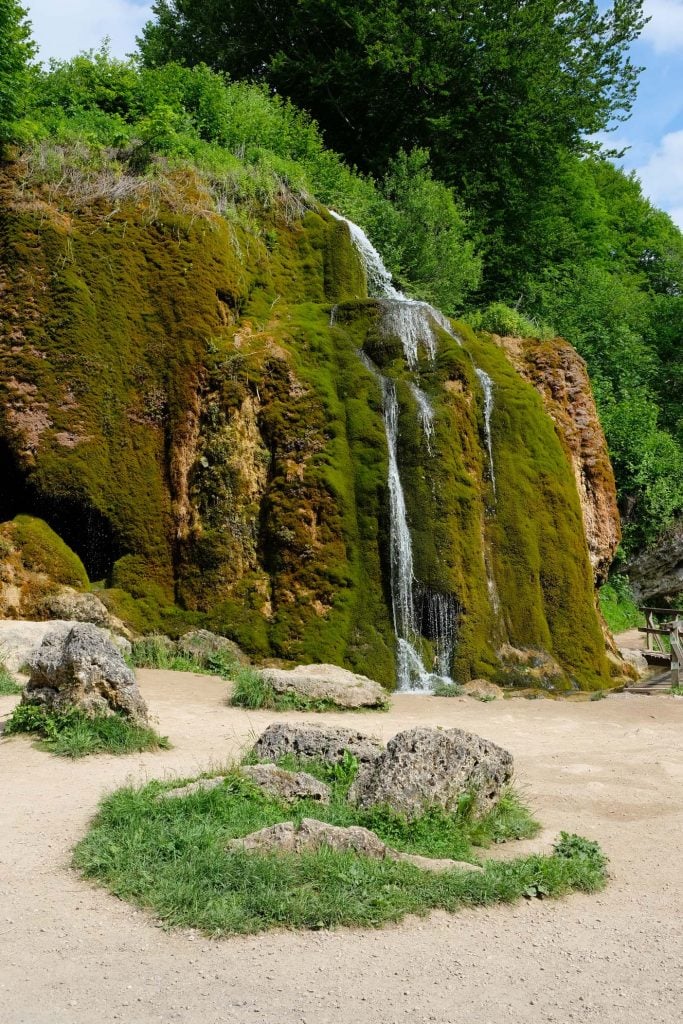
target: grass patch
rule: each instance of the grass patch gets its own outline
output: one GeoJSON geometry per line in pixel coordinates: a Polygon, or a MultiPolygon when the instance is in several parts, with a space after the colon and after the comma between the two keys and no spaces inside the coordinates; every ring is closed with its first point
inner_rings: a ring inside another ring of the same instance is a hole
{"type": "Polygon", "coordinates": [[[370,824],[387,841],[410,852],[474,859],[473,840],[514,835],[520,818],[528,823],[530,817],[513,794],[507,795],[500,810],[476,825],[464,810],[453,817],[429,815],[409,827],[390,822],[384,811],[370,818],[349,807],[341,797],[349,772],[328,808],[304,800],[289,808],[264,795],[234,771],[219,788],[172,800],[156,799],[165,785],[155,781],[140,789],[124,788],[105,799],[89,833],[75,850],[74,864],[87,877],[98,881],[122,898],[154,911],[168,926],[196,927],[211,935],[260,932],[272,927],[325,928],[343,925],[368,927],[441,908],[452,912],[467,906],[512,902],[524,896],[560,896],[573,890],[593,892],[605,885],[605,861],[597,846],[577,837],[563,836],[553,856],[534,856],[505,863],[486,861],[482,874],[454,871],[436,876],[400,862],[375,860],[325,849],[303,855],[265,855],[226,850],[228,841],[277,822],[311,816],[341,824],[370,824]]]}
{"type": "Polygon", "coordinates": [[[28,734],[36,736],[40,748],[61,757],[78,758],[94,754],[107,753],[119,755],[170,748],[170,741],[151,728],[132,724],[119,715],[89,717],[77,709],[57,713],[35,705],[21,704],[16,708],[5,726],[4,735],[28,734]]]}
{"type": "Polygon", "coordinates": [[[444,681],[435,683],[432,692],[432,696],[443,697],[455,697],[464,695],[465,691],[463,686],[457,683],[444,681]]]}
{"type": "Polygon", "coordinates": [[[24,690],[16,681],[13,676],[3,664],[0,664],[0,696],[20,695],[24,690]]]}
{"type": "Polygon", "coordinates": [[[251,709],[265,709],[281,711],[310,711],[314,712],[345,711],[377,711],[388,710],[389,706],[388,696],[383,705],[372,708],[348,708],[328,699],[316,699],[293,693],[277,693],[270,682],[257,670],[249,667],[237,667],[233,673],[234,687],[231,699],[231,705],[251,709]]]}
{"type": "Polygon", "coordinates": [[[679,685],[673,685],[670,690],[670,694],[676,696],[683,696],[683,686],[679,685]]]}
{"type": "Polygon", "coordinates": [[[226,679],[232,679],[238,666],[234,657],[227,652],[213,652],[201,657],[180,652],[173,641],[161,634],[151,634],[133,642],[131,658],[132,667],[139,668],[159,669],[216,675],[226,679]]]}

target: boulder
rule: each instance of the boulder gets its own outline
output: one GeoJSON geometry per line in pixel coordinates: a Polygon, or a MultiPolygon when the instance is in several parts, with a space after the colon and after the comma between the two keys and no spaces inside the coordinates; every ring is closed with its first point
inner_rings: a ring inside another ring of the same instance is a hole
{"type": "Polygon", "coordinates": [[[304,725],[276,722],[269,725],[254,745],[252,752],[260,761],[275,762],[285,755],[291,755],[300,760],[312,759],[332,764],[341,763],[347,750],[362,764],[373,761],[384,749],[380,742],[354,730],[343,728],[327,728],[316,725],[304,725]]]}
{"type": "Polygon", "coordinates": [[[386,805],[409,818],[415,818],[431,808],[437,807],[450,812],[456,811],[461,797],[469,793],[475,795],[475,814],[482,815],[496,804],[503,788],[513,777],[513,759],[510,753],[488,740],[456,728],[446,730],[418,727],[398,734],[390,740],[385,751],[372,762],[361,767],[349,793],[349,800],[365,809],[380,805],[386,805]]]}
{"type": "Polygon", "coordinates": [[[618,652],[621,659],[634,669],[637,674],[638,678],[643,678],[652,671],[642,651],[625,647],[619,647],[618,652]]]}
{"type": "Polygon", "coordinates": [[[262,675],[277,694],[294,694],[312,700],[328,701],[342,708],[352,709],[365,708],[384,708],[388,701],[387,691],[378,683],[362,675],[358,675],[337,666],[328,664],[298,666],[292,670],[268,668],[262,670],[262,675]]]}
{"type": "Polygon", "coordinates": [[[177,649],[180,653],[204,662],[212,655],[223,655],[241,665],[246,665],[250,663],[247,657],[235,642],[227,638],[204,629],[197,629],[188,632],[181,636],[177,643],[177,649]]]}
{"type": "Polygon", "coordinates": [[[657,541],[630,561],[627,566],[628,575],[636,600],[641,604],[657,607],[681,607],[683,603],[683,519],[679,519],[664,531],[657,541]]]}
{"type": "Polygon", "coordinates": [[[245,837],[229,841],[228,850],[261,853],[292,853],[313,852],[325,847],[337,852],[350,853],[381,860],[386,859],[410,863],[422,870],[440,872],[456,869],[482,871],[480,866],[448,859],[440,860],[398,852],[388,846],[373,832],[361,826],[341,827],[305,817],[297,828],[293,822],[284,822],[262,829],[245,837]]]}
{"type": "Polygon", "coordinates": [[[267,794],[287,803],[293,803],[302,799],[316,800],[324,804],[330,804],[330,787],[306,772],[293,772],[282,769],[273,764],[244,765],[241,769],[241,773],[248,778],[267,794]]]}
{"type": "Polygon", "coordinates": [[[67,629],[60,628],[47,635],[31,662],[31,675],[21,702],[28,704],[37,704],[56,710],[75,707],[90,715],[119,712],[135,723],[146,724],[148,719],[147,707],[139,691],[134,673],[126,664],[121,653],[105,632],[92,624],[70,622],[67,629]]]}
{"type": "Polygon", "coordinates": [[[105,605],[95,593],[89,592],[81,592],[69,587],[64,587],[57,593],[48,597],[44,602],[43,609],[51,619],[70,621],[88,622],[107,629],[113,633],[122,636],[129,641],[132,635],[123,622],[111,614],[105,605]]]}
{"type": "Polygon", "coordinates": [[[485,699],[504,697],[504,690],[496,684],[484,679],[476,679],[463,684],[463,690],[467,695],[480,700],[485,699]]]}
{"type": "MultiPolygon", "coordinates": [[[[19,671],[30,664],[44,640],[49,634],[58,633],[66,635],[73,626],[73,621],[52,619],[48,621],[0,620],[0,662],[4,663],[10,671],[19,671]]],[[[127,639],[106,629],[99,630],[126,656],[131,653],[131,644],[127,639]]]]}

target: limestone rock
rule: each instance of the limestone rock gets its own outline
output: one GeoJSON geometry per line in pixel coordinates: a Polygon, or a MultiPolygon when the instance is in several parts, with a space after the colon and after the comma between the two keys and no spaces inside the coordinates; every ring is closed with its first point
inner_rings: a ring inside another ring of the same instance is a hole
{"type": "Polygon", "coordinates": [[[398,734],[389,741],[385,752],[368,765],[361,767],[349,793],[349,800],[363,808],[386,805],[410,818],[415,818],[430,808],[438,807],[448,811],[455,811],[462,796],[470,792],[476,796],[475,809],[477,814],[485,813],[497,803],[503,788],[513,777],[513,759],[510,753],[490,741],[457,728],[445,730],[419,727],[398,734]]]}
{"type": "Polygon", "coordinates": [[[227,849],[261,853],[290,853],[313,852],[325,846],[337,852],[349,852],[374,859],[386,859],[410,863],[422,870],[440,872],[456,869],[476,871],[482,871],[480,866],[448,859],[440,860],[398,852],[388,846],[373,832],[360,826],[341,827],[322,822],[315,819],[305,818],[297,828],[293,822],[279,823],[230,842],[227,849]]]}
{"type": "Polygon", "coordinates": [[[179,638],[177,645],[178,651],[182,654],[196,658],[201,661],[205,661],[212,655],[224,655],[231,659],[238,664],[245,665],[249,664],[249,660],[234,641],[205,629],[197,629],[188,632],[179,638]]]}
{"type": "Polygon", "coordinates": [[[636,599],[643,604],[655,607],[667,607],[671,604],[675,607],[681,607],[683,602],[683,519],[680,519],[664,532],[657,542],[652,545],[631,561],[627,567],[629,577],[636,599]]]}
{"type": "Polygon", "coordinates": [[[45,600],[43,607],[46,613],[53,619],[71,621],[88,622],[107,629],[130,640],[132,634],[120,619],[112,615],[104,604],[96,594],[91,592],[81,592],[69,587],[65,587],[45,600]]]}
{"type": "Polygon", "coordinates": [[[219,777],[197,779],[193,782],[183,786],[168,790],[163,791],[158,795],[157,800],[180,798],[191,795],[198,792],[206,792],[211,791],[221,786],[226,780],[227,776],[217,776],[219,777]]]}
{"type": "Polygon", "coordinates": [[[644,655],[641,651],[625,647],[619,647],[618,650],[619,655],[624,662],[635,670],[639,678],[646,676],[651,670],[649,665],[644,655]]]}
{"type": "Polygon", "coordinates": [[[569,343],[558,337],[551,342],[507,337],[495,337],[520,375],[532,384],[540,394],[547,411],[553,420],[570,458],[576,480],[582,510],[585,534],[596,583],[604,582],[621,538],[620,518],[617,503],[616,486],[605,437],[599,419],[585,362],[569,343]]]}
{"type": "MultiPolygon", "coordinates": [[[[73,621],[52,619],[47,621],[0,620],[0,659],[10,671],[18,671],[29,665],[46,637],[53,633],[66,634],[74,624],[73,621]]],[[[131,644],[126,638],[106,629],[100,631],[114,644],[125,657],[131,652],[131,644]]]]}
{"type": "Polygon", "coordinates": [[[269,725],[259,738],[253,748],[253,752],[260,761],[275,762],[285,755],[292,755],[298,759],[312,759],[334,764],[341,763],[347,750],[362,763],[372,762],[382,751],[384,747],[377,741],[355,730],[343,728],[327,728],[316,725],[304,725],[276,722],[269,725]]]}
{"type": "Polygon", "coordinates": [[[286,803],[292,803],[302,799],[316,800],[323,804],[330,804],[330,787],[306,772],[293,772],[282,769],[273,764],[244,765],[241,769],[241,773],[251,780],[269,795],[281,800],[286,803]]]}
{"type": "Polygon", "coordinates": [[[386,690],[377,682],[334,665],[326,664],[299,666],[292,670],[268,668],[262,670],[262,675],[278,694],[292,693],[313,700],[323,700],[331,702],[342,708],[354,709],[366,707],[386,707],[388,696],[386,690]]]}
{"type": "Polygon", "coordinates": [[[91,624],[70,622],[68,629],[61,628],[47,634],[31,663],[31,675],[22,700],[23,703],[40,705],[57,710],[75,706],[89,715],[119,712],[134,722],[146,724],[148,716],[147,707],[138,689],[134,673],[126,664],[120,652],[104,631],[91,624]]]}
{"type": "Polygon", "coordinates": [[[487,680],[481,679],[476,679],[463,684],[463,689],[466,695],[479,699],[500,698],[504,696],[503,688],[487,680]]]}

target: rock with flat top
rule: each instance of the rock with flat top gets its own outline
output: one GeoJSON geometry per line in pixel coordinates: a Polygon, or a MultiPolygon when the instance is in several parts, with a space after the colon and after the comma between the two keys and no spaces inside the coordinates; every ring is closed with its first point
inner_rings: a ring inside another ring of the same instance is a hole
{"type": "Polygon", "coordinates": [[[305,817],[298,827],[292,822],[283,822],[263,829],[242,838],[232,840],[228,845],[228,850],[258,853],[294,853],[313,852],[325,848],[344,853],[352,853],[374,859],[406,862],[422,870],[434,872],[443,872],[456,869],[475,871],[483,870],[477,865],[446,859],[440,860],[399,852],[388,846],[373,832],[361,826],[341,827],[305,817]]]}
{"type": "Polygon", "coordinates": [[[445,730],[425,727],[419,727],[397,734],[388,742],[386,750],[372,762],[361,767],[349,792],[349,801],[366,809],[384,805],[412,820],[434,807],[455,813],[462,797],[470,793],[474,798],[474,814],[483,815],[497,803],[504,787],[510,782],[513,772],[513,759],[510,753],[490,741],[457,728],[445,730]]]}
{"type": "Polygon", "coordinates": [[[298,760],[317,760],[332,764],[342,763],[346,751],[353,755],[362,765],[375,759],[384,749],[380,742],[354,730],[343,728],[328,728],[311,724],[302,725],[283,722],[275,722],[266,728],[253,747],[252,752],[259,761],[276,762],[284,756],[291,755],[298,760]]]}
{"type": "Polygon", "coordinates": [[[292,803],[303,799],[314,800],[324,804],[330,804],[330,787],[307,772],[295,772],[284,770],[273,763],[241,766],[241,774],[248,778],[267,794],[287,803],[292,803]]]}
{"type": "Polygon", "coordinates": [[[383,708],[387,706],[388,694],[380,684],[364,676],[330,664],[298,666],[292,670],[269,668],[261,670],[262,676],[272,687],[276,694],[292,694],[313,701],[325,701],[346,709],[373,708],[383,708]]]}
{"type": "Polygon", "coordinates": [[[121,653],[105,632],[92,624],[70,622],[68,630],[59,629],[47,634],[30,664],[31,674],[21,703],[39,705],[57,711],[75,707],[90,716],[118,712],[136,724],[148,724],[147,707],[139,691],[134,672],[127,666],[121,653]]]}

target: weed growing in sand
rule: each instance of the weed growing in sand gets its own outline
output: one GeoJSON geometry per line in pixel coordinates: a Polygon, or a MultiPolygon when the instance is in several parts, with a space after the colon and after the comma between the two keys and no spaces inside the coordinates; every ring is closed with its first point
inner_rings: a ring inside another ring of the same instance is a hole
{"type": "Polygon", "coordinates": [[[443,697],[453,697],[462,696],[465,692],[463,686],[457,683],[444,681],[435,683],[432,692],[432,696],[443,697]]]}
{"type": "Polygon", "coordinates": [[[148,727],[132,724],[118,714],[89,717],[77,709],[54,712],[35,705],[21,704],[15,710],[5,726],[4,735],[26,734],[35,735],[40,747],[58,756],[78,758],[93,754],[106,753],[121,755],[170,748],[169,740],[148,727]]]}
{"type": "Polygon", "coordinates": [[[673,685],[670,690],[670,694],[676,696],[683,696],[683,686],[679,685],[673,685]]]}
{"type": "Polygon", "coordinates": [[[589,854],[587,840],[564,836],[552,856],[533,856],[508,862],[485,861],[481,873],[455,869],[437,875],[391,859],[377,860],[325,848],[305,854],[257,854],[229,848],[229,841],[273,824],[312,816],[338,825],[361,824],[374,829],[386,843],[410,852],[475,861],[474,843],[498,833],[509,839],[508,825],[517,818],[531,816],[511,793],[504,797],[502,806],[481,822],[473,821],[468,807],[454,815],[430,813],[412,824],[385,811],[361,812],[345,800],[349,763],[343,784],[334,787],[331,805],[303,800],[290,807],[276,801],[233,770],[219,787],[170,800],[158,800],[161,790],[178,784],[155,781],[140,789],[124,788],[104,799],[90,833],[76,848],[74,861],[83,874],[104,884],[118,896],[153,911],[168,925],[199,928],[210,935],[259,932],[273,927],[326,928],[342,925],[370,927],[439,908],[454,912],[463,907],[513,902],[531,892],[557,897],[576,889],[590,893],[603,887],[605,880],[604,858],[589,854]]]}
{"type": "Polygon", "coordinates": [[[0,663],[0,696],[18,695],[22,693],[22,687],[16,681],[13,676],[5,666],[0,663]]]}

